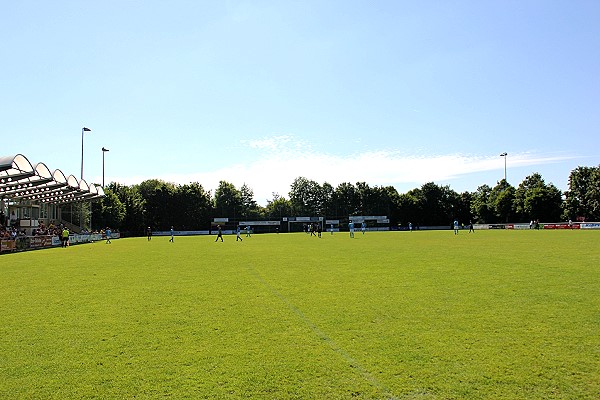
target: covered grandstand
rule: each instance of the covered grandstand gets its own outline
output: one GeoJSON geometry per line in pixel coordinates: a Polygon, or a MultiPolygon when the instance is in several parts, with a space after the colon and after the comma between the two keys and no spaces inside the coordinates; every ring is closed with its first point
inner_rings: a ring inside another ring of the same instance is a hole
{"type": "Polygon", "coordinates": [[[51,171],[44,163],[40,162],[34,165],[22,154],[0,157],[0,225],[4,227],[17,228],[20,234],[29,236],[34,235],[40,226],[60,225],[68,225],[70,230],[78,233],[84,230],[83,220],[73,221],[72,217],[70,221],[63,219],[64,214],[73,216],[73,204],[86,204],[104,197],[104,192],[101,186],[89,184],[83,179],[79,180],[72,175],[66,175],[59,169],[51,171]]]}

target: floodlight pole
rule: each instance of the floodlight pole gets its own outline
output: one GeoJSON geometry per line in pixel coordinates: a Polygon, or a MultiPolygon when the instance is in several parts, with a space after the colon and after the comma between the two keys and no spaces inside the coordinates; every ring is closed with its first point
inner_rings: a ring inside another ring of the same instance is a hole
{"type": "Polygon", "coordinates": [[[504,179],[506,182],[507,176],[507,157],[507,152],[504,152],[499,155],[502,157],[504,157],[504,179]]]}
{"type": "MultiPolygon", "coordinates": [[[[82,127],[81,142],[81,169],[80,180],[83,180],[84,156],[84,132],[88,132],[92,130],[86,127],[82,127]]],[[[81,203],[80,208],[80,229],[83,228],[83,203],[81,203]]]]}
{"type": "Polygon", "coordinates": [[[92,130],[86,127],[83,127],[82,129],[81,140],[81,170],[80,179],[83,180],[83,175],[84,157],[84,132],[89,131],[91,131],[92,130]]]}
{"type": "Polygon", "coordinates": [[[105,153],[109,151],[109,149],[107,149],[104,147],[102,147],[102,188],[104,188],[105,184],[105,153]]]}

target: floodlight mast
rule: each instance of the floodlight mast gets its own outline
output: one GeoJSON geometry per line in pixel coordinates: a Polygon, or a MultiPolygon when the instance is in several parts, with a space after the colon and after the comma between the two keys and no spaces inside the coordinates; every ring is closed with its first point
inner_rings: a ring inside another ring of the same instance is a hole
{"type": "Polygon", "coordinates": [[[499,155],[502,157],[504,157],[504,179],[506,182],[507,178],[507,166],[506,162],[508,153],[506,152],[504,152],[499,155]]]}
{"type": "Polygon", "coordinates": [[[105,161],[104,157],[105,153],[109,151],[109,149],[107,149],[104,147],[102,147],[102,183],[102,187],[104,190],[105,182],[105,161]]]}
{"type": "MultiPolygon", "coordinates": [[[[90,128],[84,127],[82,128],[81,139],[81,169],[80,180],[83,181],[84,159],[84,133],[86,132],[90,132],[91,130],[90,128]]],[[[80,219],[79,224],[81,230],[83,227],[83,203],[81,203],[80,206],[80,219]]]]}
{"type": "Polygon", "coordinates": [[[81,140],[81,170],[80,179],[83,180],[83,175],[84,157],[84,132],[89,132],[92,130],[86,127],[83,127],[82,129],[81,140]]]}

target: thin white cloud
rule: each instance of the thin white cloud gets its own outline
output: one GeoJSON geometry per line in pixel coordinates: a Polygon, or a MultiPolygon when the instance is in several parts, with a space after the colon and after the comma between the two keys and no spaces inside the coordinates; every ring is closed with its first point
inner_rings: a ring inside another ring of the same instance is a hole
{"type": "Polygon", "coordinates": [[[286,144],[293,142],[293,137],[288,135],[281,135],[268,138],[264,138],[255,140],[244,140],[241,142],[251,148],[258,149],[272,150],[271,151],[283,148],[286,144]]]}
{"type": "MultiPolygon", "coordinates": [[[[390,151],[374,151],[345,155],[334,155],[311,150],[304,142],[300,147],[292,136],[281,136],[244,142],[259,153],[248,163],[237,163],[217,168],[213,170],[186,174],[165,174],[154,178],[181,184],[200,182],[206,190],[214,190],[222,180],[232,183],[239,188],[244,183],[253,189],[256,201],[263,205],[272,198],[273,191],[287,198],[293,180],[300,176],[314,180],[321,184],[327,182],[335,186],[344,182],[354,183],[363,181],[372,186],[392,186],[412,184],[415,188],[427,182],[445,182],[476,173],[501,170],[503,163],[497,154],[486,156],[473,156],[461,154],[408,156],[400,152],[390,151]]],[[[507,155],[511,168],[548,164],[576,158],[568,155],[546,155],[526,152],[507,155]]],[[[134,184],[150,178],[134,177],[125,177],[112,179],[125,184],[134,184]]]]}

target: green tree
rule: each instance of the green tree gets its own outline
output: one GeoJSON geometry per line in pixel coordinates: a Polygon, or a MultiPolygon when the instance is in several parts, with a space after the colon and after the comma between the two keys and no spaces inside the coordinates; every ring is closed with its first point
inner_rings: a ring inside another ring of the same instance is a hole
{"type": "Polygon", "coordinates": [[[105,189],[105,191],[110,191],[116,194],[120,201],[125,207],[125,216],[120,226],[114,226],[122,231],[128,232],[134,235],[143,233],[145,224],[144,217],[144,210],[145,204],[143,199],[136,186],[127,186],[112,182],[105,189]]]}
{"type": "Polygon", "coordinates": [[[124,220],[126,215],[126,208],[117,195],[108,189],[105,191],[105,195],[99,202],[94,203],[93,207],[98,209],[94,211],[93,221],[93,225],[99,229],[110,227],[113,229],[121,229],[124,220]]]}
{"type": "Polygon", "coordinates": [[[356,189],[351,183],[344,182],[338,185],[332,195],[332,208],[336,210],[334,216],[339,217],[345,217],[351,215],[358,215],[359,213],[356,189]]]}
{"type": "Polygon", "coordinates": [[[424,223],[424,218],[423,205],[425,202],[422,191],[418,188],[416,188],[399,195],[397,203],[397,212],[398,216],[396,220],[396,224],[406,227],[410,221],[415,227],[424,223]]]}
{"type": "Polygon", "coordinates": [[[375,198],[375,194],[372,188],[365,182],[358,182],[355,184],[356,202],[356,209],[360,215],[373,215],[372,210],[376,201],[375,198]]]}
{"type": "Polygon", "coordinates": [[[144,213],[145,221],[145,225],[149,226],[154,230],[169,230],[171,225],[173,225],[172,221],[176,220],[178,211],[174,206],[174,200],[176,189],[174,184],[156,179],[151,179],[142,182],[138,186],[138,190],[144,201],[145,208],[144,213]]]}
{"type": "Polygon", "coordinates": [[[330,216],[334,215],[334,211],[335,207],[333,199],[334,194],[335,190],[332,185],[325,181],[320,187],[319,191],[318,206],[318,215],[323,216],[330,216]]]}
{"type": "Polygon", "coordinates": [[[290,201],[285,198],[280,196],[276,193],[273,193],[273,199],[267,201],[267,204],[263,211],[264,217],[271,220],[277,220],[281,221],[283,217],[287,217],[292,216],[292,206],[290,201]]]}
{"type": "Polygon", "coordinates": [[[185,185],[176,188],[174,201],[173,205],[175,209],[173,213],[172,225],[179,230],[198,230],[210,227],[210,215],[212,210],[211,197],[209,192],[204,190],[201,184],[196,182],[185,185]]]}
{"type": "Polygon", "coordinates": [[[259,207],[257,203],[254,199],[254,193],[252,189],[244,183],[240,189],[241,205],[242,205],[241,214],[245,219],[250,219],[259,217],[260,213],[259,207]]]}
{"type": "Polygon", "coordinates": [[[415,226],[419,225],[424,226],[450,225],[453,219],[458,218],[457,213],[459,210],[459,202],[460,198],[458,194],[448,186],[440,186],[430,181],[419,188],[413,189],[398,197],[397,204],[399,216],[397,220],[399,225],[405,226],[410,222],[415,226]]]}
{"type": "Polygon", "coordinates": [[[485,184],[478,187],[476,192],[472,194],[471,207],[471,212],[475,222],[480,223],[490,223],[494,221],[494,213],[493,209],[490,205],[490,195],[492,191],[491,187],[485,184]]]}
{"type": "Polygon", "coordinates": [[[530,191],[525,199],[525,212],[543,221],[556,222],[560,220],[561,214],[562,196],[560,191],[555,186],[551,185],[549,186],[537,187],[530,191]]]}
{"type": "Polygon", "coordinates": [[[473,200],[473,194],[466,191],[462,193],[457,197],[457,202],[455,205],[455,215],[458,220],[465,223],[465,225],[470,222],[473,222],[473,215],[471,212],[471,204],[473,200]]]}
{"type": "Polygon", "coordinates": [[[320,185],[316,182],[303,177],[299,177],[294,180],[291,186],[289,194],[290,201],[292,205],[294,214],[301,216],[316,216],[321,212],[323,200],[320,185]]]}
{"type": "Polygon", "coordinates": [[[587,221],[600,221],[600,166],[596,167],[581,167],[581,166],[571,171],[569,178],[569,190],[565,192],[564,217],[571,220],[583,219],[587,221]]]}
{"type": "Polygon", "coordinates": [[[379,200],[380,202],[378,210],[377,215],[386,215],[390,220],[390,225],[395,226],[397,225],[400,217],[399,210],[399,206],[400,196],[397,190],[392,186],[386,186],[377,188],[379,200]]]}
{"type": "Polygon", "coordinates": [[[490,222],[509,222],[514,215],[514,210],[515,188],[504,179],[503,179],[491,190],[488,202],[489,208],[493,210],[494,216],[493,220],[490,222]]]}
{"type": "Polygon", "coordinates": [[[562,196],[560,191],[552,184],[547,185],[539,173],[534,173],[524,179],[515,191],[514,205],[516,216],[519,221],[523,222],[538,219],[544,221],[557,221],[560,219],[562,206],[562,196]]]}
{"type": "Polygon", "coordinates": [[[220,181],[218,188],[215,190],[214,201],[214,217],[226,217],[236,219],[243,217],[242,213],[244,208],[243,206],[242,195],[240,191],[231,183],[224,181],[220,181]]]}
{"type": "Polygon", "coordinates": [[[447,185],[443,186],[437,185],[431,182],[422,185],[421,189],[423,205],[421,205],[423,213],[422,215],[423,225],[450,225],[454,218],[459,218],[456,214],[456,207],[458,203],[458,194],[447,185]]]}

